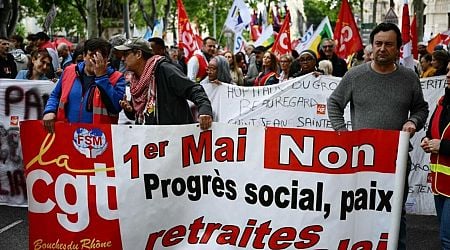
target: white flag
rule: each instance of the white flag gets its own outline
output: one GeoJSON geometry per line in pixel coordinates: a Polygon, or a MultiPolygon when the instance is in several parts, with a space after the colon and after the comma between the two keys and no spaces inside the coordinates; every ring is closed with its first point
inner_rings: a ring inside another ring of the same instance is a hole
{"type": "Polygon", "coordinates": [[[306,45],[308,44],[311,39],[314,32],[313,25],[310,25],[308,29],[301,39],[300,42],[295,49],[298,51],[302,51],[306,49],[306,45]]]}
{"type": "Polygon", "coordinates": [[[274,43],[273,26],[271,25],[269,25],[265,27],[265,28],[262,32],[259,38],[255,41],[254,46],[256,47],[261,45],[266,47],[266,48],[273,44],[274,43]]]}
{"type": "Polygon", "coordinates": [[[240,51],[244,52],[245,54],[245,47],[246,43],[245,39],[242,35],[242,29],[241,31],[235,34],[234,41],[233,50],[233,54],[235,54],[240,51]]]}
{"type": "Polygon", "coordinates": [[[155,20],[155,25],[154,25],[152,37],[156,37],[163,38],[163,29],[164,23],[162,18],[158,20],[155,20]]]}
{"type": "Polygon", "coordinates": [[[226,20],[225,23],[225,28],[237,33],[243,29],[249,24],[251,20],[251,16],[249,8],[247,6],[243,0],[234,0],[232,7],[231,7],[226,20]]]}

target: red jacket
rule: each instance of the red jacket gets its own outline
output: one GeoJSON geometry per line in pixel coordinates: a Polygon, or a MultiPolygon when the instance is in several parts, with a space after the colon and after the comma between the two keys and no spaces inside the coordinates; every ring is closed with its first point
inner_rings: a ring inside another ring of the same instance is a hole
{"type": "MultiPolygon", "coordinates": [[[[431,184],[432,190],[434,194],[438,194],[450,197],[450,156],[441,154],[436,154],[432,153],[430,157],[431,163],[430,162],[431,174],[431,184]]],[[[450,140],[450,128],[449,130],[450,123],[446,126],[441,136],[439,126],[442,112],[444,107],[443,106],[443,98],[441,98],[438,103],[430,125],[431,125],[431,136],[433,139],[450,140]]]]}
{"type": "MultiPolygon", "coordinates": [[[[57,121],[67,121],[65,111],[65,104],[67,103],[68,97],[77,76],[75,68],[77,65],[73,64],[66,67],[64,71],[61,88],[62,88],[61,95],[57,112],[57,121]]],[[[101,99],[101,95],[100,91],[96,88],[94,93],[93,102],[93,124],[118,124],[118,114],[112,114],[108,112],[106,107],[101,99]]],[[[109,78],[112,85],[114,86],[122,75],[120,72],[116,71],[111,74],[109,78]]]]}

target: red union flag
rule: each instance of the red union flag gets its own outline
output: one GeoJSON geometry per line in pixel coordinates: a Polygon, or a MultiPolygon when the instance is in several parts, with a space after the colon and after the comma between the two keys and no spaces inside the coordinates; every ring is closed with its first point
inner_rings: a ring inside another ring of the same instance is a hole
{"type": "Polygon", "coordinates": [[[198,44],[190,23],[185,9],[182,0],[177,0],[178,14],[178,26],[179,48],[183,48],[186,62],[191,58],[195,51],[199,49],[198,44]]]}
{"type": "Polygon", "coordinates": [[[363,48],[362,41],[352,13],[349,4],[347,0],[343,0],[339,14],[336,24],[334,32],[334,37],[337,41],[337,50],[336,52],[339,57],[345,58],[363,48]]]}
{"type": "Polygon", "coordinates": [[[414,59],[418,59],[418,40],[417,27],[417,23],[416,16],[415,14],[411,23],[411,30],[412,48],[412,52],[414,59]]]}
{"type": "Polygon", "coordinates": [[[290,29],[290,15],[288,11],[287,13],[284,22],[282,26],[275,42],[272,48],[272,52],[278,57],[282,55],[287,54],[291,52],[291,48],[290,29]]]}

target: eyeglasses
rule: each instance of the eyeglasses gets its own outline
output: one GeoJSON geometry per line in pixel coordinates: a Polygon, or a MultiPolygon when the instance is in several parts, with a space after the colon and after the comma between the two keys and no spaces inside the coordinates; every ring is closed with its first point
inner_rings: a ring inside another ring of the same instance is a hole
{"type": "Polygon", "coordinates": [[[323,49],[330,48],[334,48],[334,45],[323,45],[322,47],[323,49]]]}

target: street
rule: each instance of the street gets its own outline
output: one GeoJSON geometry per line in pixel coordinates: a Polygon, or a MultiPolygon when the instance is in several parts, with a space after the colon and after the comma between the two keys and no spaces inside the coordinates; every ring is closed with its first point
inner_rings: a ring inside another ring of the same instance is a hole
{"type": "MultiPolygon", "coordinates": [[[[9,250],[23,250],[28,249],[28,231],[27,208],[23,208],[4,206],[0,206],[0,249],[9,250]]],[[[437,218],[433,216],[407,215],[408,235],[408,249],[415,250],[440,250],[438,234],[438,225],[437,218]]]]}

